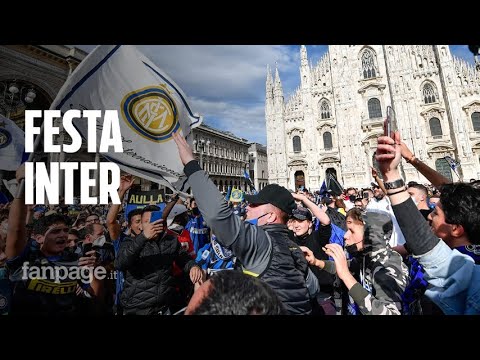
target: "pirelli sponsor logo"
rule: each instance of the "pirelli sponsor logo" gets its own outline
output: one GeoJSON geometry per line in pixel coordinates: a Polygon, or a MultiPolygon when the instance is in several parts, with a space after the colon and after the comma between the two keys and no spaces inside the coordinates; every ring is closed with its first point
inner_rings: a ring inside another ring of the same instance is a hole
{"type": "Polygon", "coordinates": [[[69,294],[75,292],[77,284],[77,281],[70,281],[62,283],[58,283],[51,281],[40,279],[31,279],[28,285],[28,289],[33,291],[51,294],[58,295],[62,295],[69,294]]]}

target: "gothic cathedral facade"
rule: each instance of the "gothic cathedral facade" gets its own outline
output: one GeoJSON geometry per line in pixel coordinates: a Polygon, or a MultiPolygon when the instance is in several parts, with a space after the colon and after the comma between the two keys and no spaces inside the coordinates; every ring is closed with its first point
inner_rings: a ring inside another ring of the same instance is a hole
{"type": "MultiPolygon", "coordinates": [[[[303,186],[312,190],[318,190],[327,174],[331,173],[346,187],[350,186],[361,187],[368,186],[372,180],[371,171],[378,136],[382,135],[387,106],[393,106],[402,138],[417,157],[453,181],[458,181],[457,175],[467,182],[472,178],[480,179],[480,71],[464,61],[452,55],[447,45],[372,45],[368,46],[350,45],[330,45],[328,51],[315,66],[309,65],[306,47],[301,45],[300,85],[289,99],[285,102],[278,68],[273,79],[269,68],[267,72],[265,112],[266,116],[269,183],[276,183],[291,189],[303,186]],[[460,162],[461,166],[454,174],[444,158],[447,155],[460,162]]],[[[403,162],[403,171],[406,181],[428,182],[412,165],[403,162]]]]}

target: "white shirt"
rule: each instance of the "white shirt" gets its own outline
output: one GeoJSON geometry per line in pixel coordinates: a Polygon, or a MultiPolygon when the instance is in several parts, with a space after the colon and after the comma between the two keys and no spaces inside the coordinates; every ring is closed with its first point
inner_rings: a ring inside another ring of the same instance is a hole
{"type": "Polygon", "coordinates": [[[389,244],[392,248],[399,245],[404,245],[406,241],[397,221],[394,214],[390,201],[386,195],[381,201],[377,200],[376,198],[372,198],[366,207],[367,211],[388,213],[392,220],[393,226],[393,230],[392,235],[389,241],[389,244]]]}

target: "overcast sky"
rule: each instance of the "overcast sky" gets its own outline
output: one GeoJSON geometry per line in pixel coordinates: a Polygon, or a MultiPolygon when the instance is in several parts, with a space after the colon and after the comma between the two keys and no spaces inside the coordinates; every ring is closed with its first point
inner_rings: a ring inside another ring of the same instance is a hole
{"type": "MultiPolygon", "coordinates": [[[[182,89],[188,97],[193,110],[204,116],[204,123],[218,129],[230,131],[240,137],[266,145],[266,135],[264,109],[266,69],[268,63],[273,70],[277,62],[286,100],[300,83],[299,72],[300,59],[299,52],[300,46],[268,45],[233,45],[229,46],[217,45],[138,45],[137,47],[152,61],[166,72],[182,89]]],[[[328,45],[307,45],[309,61],[316,64],[321,56],[327,51],[328,45]]],[[[473,56],[466,45],[454,45],[450,47],[453,54],[473,64],[473,56]]],[[[90,51],[96,46],[90,45],[74,45],[84,50],[90,51]]]]}

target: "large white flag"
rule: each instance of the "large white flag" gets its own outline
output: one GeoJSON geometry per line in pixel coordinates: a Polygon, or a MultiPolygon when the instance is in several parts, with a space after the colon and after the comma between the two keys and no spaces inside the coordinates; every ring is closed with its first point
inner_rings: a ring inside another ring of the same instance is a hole
{"type": "Polygon", "coordinates": [[[23,131],[11,120],[0,114],[0,170],[4,170],[13,171],[18,169],[22,162],[24,154],[25,136],[23,131]]]}
{"type": "MultiPolygon", "coordinates": [[[[191,129],[201,124],[201,118],[193,114],[182,91],[174,81],[133,46],[123,46],[101,45],[96,48],[84,59],[67,80],[52,104],[51,109],[60,109],[63,113],[70,109],[87,110],[118,110],[124,152],[103,154],[107,159],[116,163],[124,170],[138,176],[180,191],[186,191],[188,187],[176,145],[172,138],[172,134],[180,130],[191,145],[191,129]]],[[[86,140],[88,132],[87,121],[74,119],[74,125],[86,140]]],[[[97,131],[97,147],[100,142],[101,131],[97,131]]],[[[97,129],[103,128],[100,117],[97,122],[97,129]]]]}

